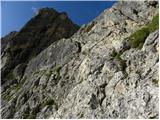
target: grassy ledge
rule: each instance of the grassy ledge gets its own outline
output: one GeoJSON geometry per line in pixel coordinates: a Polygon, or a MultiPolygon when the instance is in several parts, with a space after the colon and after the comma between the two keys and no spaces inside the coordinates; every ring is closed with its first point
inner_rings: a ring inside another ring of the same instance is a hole
{"type": "Polygon", "coordinates": [[[136,48],[140,49],[142,48],[146,38],[147,38],[149,34],[153,32],[157,29],[159,28],[159,15],[157,15],[153,17],[152,21],[148,24],[146,25],[142,28],[136,31],[132,34],[131,35],[128,39],[128,43],[131,48],[136,48]]]}

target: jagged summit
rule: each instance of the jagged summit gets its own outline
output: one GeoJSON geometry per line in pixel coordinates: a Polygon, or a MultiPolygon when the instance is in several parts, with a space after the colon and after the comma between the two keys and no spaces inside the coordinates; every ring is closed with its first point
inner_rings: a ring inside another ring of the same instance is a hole
{"type": "MultiPolygon", "coordinates": [[[[8,35],[11,37],[5,37],[1,40],[4,41],[3,39],[9,38],[7,41],[7,45],[6,42],[2,42],[2,46],[3,48],[2,52],[2,56],[5,56],[4,60],[2,57],[3,64],[4,64],[2,68],[2,78],[11,70],[16,66],[19,64],[24,63],[26,64],[29,60],[35,56],[47,47],[52,43],[62,38],[67,38],[72,36],[79,28],[79,26],[75,24],[63,13],[59,13],[52,8],[44,8],[40,9],[38,14],[25,24],[25,25],[20,31],[13,35],[12,34],[8,35]],[[6,48],[3,47],[6,46],[6,48]]],[[[3,83],[4,78],[1,82],[3,83]]]]}
{"type": "MultiPolygon", "coordinates": [[[[65,12],[58,13],[54,8],[50,8],[46,7],[47,8],[43,8],[39,9],[36,16],[46,17],[47,16],[53,16],[57,17],[57,15],[65,16],[64,17],[64,18],[69,19],[67,13],[65,12]]],[[[66,19],[64,19],[64,20],[65,20],[66,19]]]]}
{"type": "Polygon", "coordinates": [[[46,7],[47,8],[41,8],[38,10],[38,14],[49,14],[58,13],[54,8],[50,8],[46,7]]]}
{"type": "Polygon", "coordinates": [[[146,119],[159,119],[159,110],[158,106],[159,100],[158,94],[159,84],[158,68],[159,64],[159,31],[158,1],[119,1],[110,8],[105,11],[93,21],[88,24],[83,26],[77,31],[77,27],[66,19],[63,14],[57,14],[57,16],[45,14],[38,15],[31,19],[12,39],[13,42],[9,43],[2,53],[2,74],[6,74],[2,79],[2,118],[54,118],[65,118],[67,119],[74,118],[119,119],[137,119],[141,118],[146,119]],[[49,17],[46,20],[44,16],[49,17]]]}

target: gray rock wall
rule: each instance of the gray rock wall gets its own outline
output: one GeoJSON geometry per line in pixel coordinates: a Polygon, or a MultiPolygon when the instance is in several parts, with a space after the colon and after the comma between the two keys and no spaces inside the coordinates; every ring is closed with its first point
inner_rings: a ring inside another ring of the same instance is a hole
{"type": "MultiPolygon", "coordinates": [[[[159,88],[158,67],[159,59],[158,48],[159,34],[158,29],[150,34],[146,39],[141,49],[128,47],[127,40],[130,35],[151,21],[154,16],[158,14],[158,2],[154,1],[146,2],[138,2],[121,1],[114,4],[112,8],[106,10],[99,16],[87,25],[83,25],[73,36],[67,39],[61,39],[57,42],[53,43],[34,58],[29,61],[24,72],[24,74],[19,81],[6,82],[11,86],[7,88],[3,87],[2,98],[2,118],[98,118],[112,119],[116,118],[127,119],[132,118],[136,119],[141,118],[147,119],[152,118],[159,118],[159,113],[158,109],[159,103],[158,92],[159,88]]],[[[18,76],[16,72],[19,68],[18,66],[14,73],[18,76]]]]}

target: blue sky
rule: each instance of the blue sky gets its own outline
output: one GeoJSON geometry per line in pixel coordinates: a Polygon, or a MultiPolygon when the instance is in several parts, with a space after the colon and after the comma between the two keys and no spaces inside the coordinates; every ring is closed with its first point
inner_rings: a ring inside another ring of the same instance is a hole
{"type": "Polygon", "coordinates": [[[2,12],[1,13],[2,15],[1,20],[2,30],[1,35],[2,37],[12,31],[19,31],[27,21],[31,19],[35,14],[36,10],[37,10],[40,8],[48,7],[53,8],[60,12],[64,12],[63,11],[67,12],[68,15],[71,20],[75,23],[79,25],[82,25],[87,23],[92,20],[97,16],[105,9],[109,8],[113,5],[114,1],[47,1],[49,2],[45,1],[46,2],[41,1],[37,2],[38,1],[28,1],[24,2],[20,1],[5,1],[1,2],[1,8],[2,12]]]}

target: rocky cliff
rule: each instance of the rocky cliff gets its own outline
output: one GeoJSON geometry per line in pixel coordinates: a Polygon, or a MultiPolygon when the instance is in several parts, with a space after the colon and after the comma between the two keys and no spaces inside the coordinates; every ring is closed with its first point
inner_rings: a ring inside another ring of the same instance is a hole
{"type": "Polygon", "coordinates": [[[106,10],[90,23],[82,26],[78,31],[77,25],[73,24],[64,13],[59,14],[55,10],[47,9],[40,10],[38,15],[33,18],[17,33],[13,33],[5,38],[7,41],[2,43],[3,48],[1,53],[2,65],[1,69],[2,73],[2,97],[1,101],[2,105],[2,113],[1,114],[2,118],[159,118],[159,113],[158,109],[159,103],[158,92],[159,88],[158,65],[159,61],[158,48],[159,35],[158,28],[159,30],[158,1],[140,1],[134,2],[128,1],[119,1],[112,6],[112,8],[106,10]]]}
{"type": "Polygon", "coordinates": [[[6,37],[2,38],[2,78],[3,76],[2,82],[3,84],[6,80],[5,79],[6,75],[18,65],[21,66],[26,66],[28,62],[43,50],[48,47],[51,43],[53,43],[62,38],[66,38],[70,37],[77,31],[79,27],[76,25],[68,18],[66,13],[59,13],[53,9],[51,8],[44,8],[39,10],[38,14],[31,19],[19,32],[12,32],[8,35],[6,37]]]}

